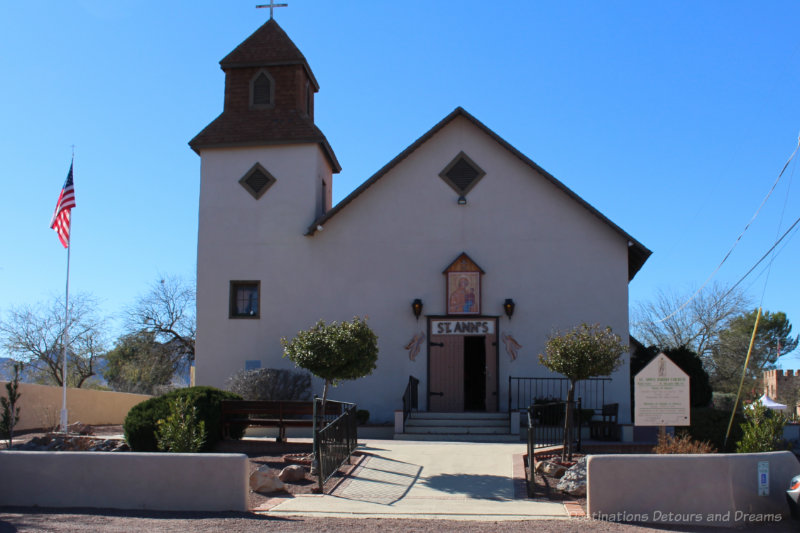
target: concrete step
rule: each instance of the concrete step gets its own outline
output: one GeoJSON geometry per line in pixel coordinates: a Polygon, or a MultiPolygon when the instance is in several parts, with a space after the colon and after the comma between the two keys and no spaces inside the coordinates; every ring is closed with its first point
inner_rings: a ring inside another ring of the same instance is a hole
{"type": "Polygon", "coordinates": [[[508,427],[483,427],[479,426],[475,427],[449,426],[410,426],[406,425],[405,432],[411,434],[509,434],[508,427]]]}
{"type": "Polygon", "coordinates": [[[522,442],[520,435],[502,434],[484,434],[480,435],[472,434],[412,434],[407,433],[403,434],[394,434],[394,440],[419,441],[456,442],[495,442],[499,443],[503,442],[516,443],[522,442]]]}
{"type": "Polygon", "coordinates": [[[453,426],[476,427],[496,427],[509,428],[509,418],[501,419],[450,419],[440,418],[442,419],[418,418],[410,417],[406,422],[406,427],[413,426],[453,426]]]}
{"type": "Polygon", "coordinates": [[[409,419],[451,419],[453,420],[462,419],[499,420],[497,419],[508,420],[509,418],[509,414],[500,412],[436,412],[414,411],[409,414],[409,419]]]}

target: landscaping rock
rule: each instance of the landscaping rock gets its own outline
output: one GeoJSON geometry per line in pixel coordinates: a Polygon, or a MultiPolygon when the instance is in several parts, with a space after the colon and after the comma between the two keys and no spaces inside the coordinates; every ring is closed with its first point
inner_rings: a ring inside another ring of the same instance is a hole
{"type": "Polygon", "coordinates": [[[298,465],[289,465],[280,472],[278,476],[279,480],[285,482],[295,482],[304,480],[306,471],[302,466],[298,465]]]}
{"type": "Polygon", "coordinates": [[[556,488],[561,491],[576,497],[584,497],[586,494],[586,457],[582,457],[572,468],[568,469],[558,483],[556,488]]]}
{"type": "Polygon", "coordinates": [[[80,422],[75,422],[75,423],[68,425],[67,428],[68,433],[83,435],[87,435],[91,434],[91,426],[84,424],[80,422]]]}
{"type": "Polygon", "coordinates": [[[566,473],[568,469],[564,466],[554,462],[544,461],[537,464],[537,471],[545,475],[556,478],[561,478],[566,473]],[[541,468],[538,466],[541,465],[541,468]]]}
{"type": "Polygon", "coordinates": [[[255,492],[273,492],[286,489],[284,483],[275,476],[269,473],[269,471],[258,470],[252,473],[249,481],[251,490],[255,492]]]}

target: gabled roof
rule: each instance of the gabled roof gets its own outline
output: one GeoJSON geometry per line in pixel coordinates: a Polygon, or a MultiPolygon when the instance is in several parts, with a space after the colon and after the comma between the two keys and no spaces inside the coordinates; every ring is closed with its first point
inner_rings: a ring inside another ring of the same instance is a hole
{"type": "Polygon", "coordinates": [[[629,282],[640,269],[652,252],[568,188],[562,183],[515,148],[461,107],[457,108],[393,159],[325,214],[316,220],[308,227],[306,235],[311,236],[316,232],[318,227],[322,226],[334,217],[365,191],[451,122],[458,117],[462,117],[468,120],[503,147],[554,185],[627,240],[628,246],[628,276],[629,282]]]}
{"type": "Polygon", "coordinates": [[[303,66],[315,88],[315,92],[319,90],[319,85],[310,68],[304,56],[274,19],[270,19],[225,57],[220,62],[222,69],[266,66],[299,64],[303,66]]]}

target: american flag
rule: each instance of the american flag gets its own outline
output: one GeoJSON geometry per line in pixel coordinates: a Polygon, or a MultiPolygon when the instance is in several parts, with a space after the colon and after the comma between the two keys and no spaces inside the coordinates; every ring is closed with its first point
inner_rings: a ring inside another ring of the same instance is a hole
{"type": "Polygon", "coordinates": [[[50,228],[56,231],[60,241],[65,248],[69,248],[70,232],[70,213],[72,208],[76,206],[73,182],[73,164],[71,163],[68,175],[62,189],[51,221],[50,228]]]}

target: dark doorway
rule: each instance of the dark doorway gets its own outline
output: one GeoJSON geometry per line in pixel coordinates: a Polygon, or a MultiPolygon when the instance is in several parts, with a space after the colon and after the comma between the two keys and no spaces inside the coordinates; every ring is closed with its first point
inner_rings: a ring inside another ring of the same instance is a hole
{"type": "Polygon", "coordinates": [[[485,336],[466,336],[464,339],[464,411],[486,411],[486,340],[485,336]]]}

